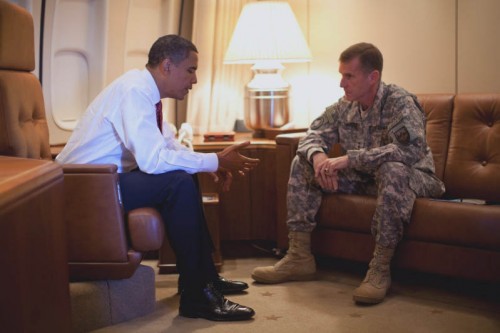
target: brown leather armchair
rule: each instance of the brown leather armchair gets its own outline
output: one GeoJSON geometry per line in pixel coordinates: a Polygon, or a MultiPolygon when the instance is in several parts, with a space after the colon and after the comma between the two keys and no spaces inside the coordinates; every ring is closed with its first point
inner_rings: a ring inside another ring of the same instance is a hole
{"type": "MultiPolygon", "coordinates": [[[[117,169],[115,165],[63,165],[65,198],[64,209],[64,218],[67,225],[68,239],[69,274],[72,281],[81,280],[123,279],[132,276],[139,265],[145,252],[157,250],[161,247],[164,236],[163,222],[158,212],[151,208],[143,208],[132,211],[125,216],[120,202],[117,169]]],[[[49,160],[52,159],[49,142],[49,135],[41,86],[39,80],[30,72],[35,69],[33,20],[30,14],[22,8],[0,0],[0,155],[49,160]]]]}

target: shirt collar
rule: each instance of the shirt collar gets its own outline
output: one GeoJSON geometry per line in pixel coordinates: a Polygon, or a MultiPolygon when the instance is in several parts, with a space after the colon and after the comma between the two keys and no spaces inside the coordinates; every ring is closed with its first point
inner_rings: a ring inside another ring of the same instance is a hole
{"type": "Polygon", "coordinates": [[[145,79],[151,93],[151,98],[154,104],[157,104],[161,99],[159,90],[154,79],[152,75],[148,69],[144,68],[141,72],[145,79]]]}

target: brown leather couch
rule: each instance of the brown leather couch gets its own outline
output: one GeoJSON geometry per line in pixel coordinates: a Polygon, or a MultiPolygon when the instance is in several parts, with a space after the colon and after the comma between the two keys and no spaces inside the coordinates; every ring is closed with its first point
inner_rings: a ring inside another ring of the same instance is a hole
{"type": "MultiPolygon", "coordinates": [[[[496,283],[500,282],[500,94],[423,94],[418,97],[427,115],[427,140],[433,152],[437,176],[445,182],[446,192],[441,201],[419,197],[414,206],[411,222],[405,230],[404,238],[399,245],[393,263],[395,267],[467,279],[496,283]]],[[[314,254],[362,262],[371,260],[374,243],[370,230],[370,223],[375,207],[375,198],[366,196],[337,194],[324,195],[317,217],[318,226],[313,232],[312,249],[314,254]]],[[[284,134],[277,137],[278,246],[284,248],[288,246],[286,220],[286,191],[291,162],[302,134],[284,134]]],[[[333,147],[331,155],[337,155],[339,147],[333,147]]]]}

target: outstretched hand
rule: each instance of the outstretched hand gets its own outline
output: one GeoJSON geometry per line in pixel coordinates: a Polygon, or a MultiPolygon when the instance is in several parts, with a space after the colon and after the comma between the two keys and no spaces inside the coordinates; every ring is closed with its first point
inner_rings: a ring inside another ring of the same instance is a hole
{"type": "Polygon", "coordinates": [[[235,144],[228,147],[221,151],[216,153],[219,161],[219,169],[221,170],[233,172],[238,173],[243,176],[255,167],[261,161],[258,159],[250,158],[240,154],[239,150],[250,145],[250,141],[246,141],[239,144],[235,144]]]}
{"type": "Polygon", "coordinates": [[[219,184],[220,187],[223,192],[228,192],[230,189],[232,182],[233,177],[231,172],[225,170],[219,169],[218,171],[210,173],[215,183],[219,184]]]}

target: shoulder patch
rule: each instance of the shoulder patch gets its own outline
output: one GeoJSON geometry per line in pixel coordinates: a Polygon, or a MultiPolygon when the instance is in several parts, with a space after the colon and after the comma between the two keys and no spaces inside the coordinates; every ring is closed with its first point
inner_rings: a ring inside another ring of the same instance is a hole
{"type": "Polygon", "coordinates": [[[410,134],[406,127],[405,126],[401,126],[401,127],[395,129],[393,133],[396,140],[400,143],[404,145],[408,145],[410,142],[410,134]]]}
{"type": "Polygon", "coordinates": [[[333,104],[326,108],[324,112],[310,124],[310,129],[315,130],[316,130],[328,123],[333,123],[333,115],[335,108],[335,104],[333,104]]]}
{"type": "Polygon", "coordinates": [[[324,114],[314,120],[311,124],[309,129],[316,130],[322,127],[325,122],[326,122],[325,116],[324,114]]]}

